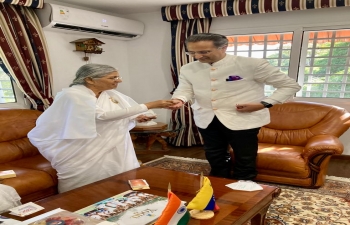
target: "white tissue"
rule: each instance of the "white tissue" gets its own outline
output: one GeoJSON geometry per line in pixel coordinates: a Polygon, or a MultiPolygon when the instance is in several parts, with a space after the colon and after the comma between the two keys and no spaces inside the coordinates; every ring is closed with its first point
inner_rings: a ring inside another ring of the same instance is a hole
{"type": "Polygon", "coordinates": [[[135,125],[139,127],[140,126],[147,126],[156,125],[157,123],[151,120],[150,121],[144,122],[137,122],[137,125],[135,125]]]}
{"type": "MultiPolygon", "coordinates": [[[[151,120],[150,121],[144,122],[138,122],[137,121],[136,126],[150,126],[158,124],[155,121],[151,120]]],[[[154,112],[155,111],[149,110],[147,112],[140,114],[148,117],[157,116],[154,112]]]]}
{"type": "Polygon", "coordinates": [[[234,190],[251,191],[263,190],[263,188],[258,184],[252,181],[240,180],[240,181],[232,183],[225,185],[226,186],[234,190]]]}

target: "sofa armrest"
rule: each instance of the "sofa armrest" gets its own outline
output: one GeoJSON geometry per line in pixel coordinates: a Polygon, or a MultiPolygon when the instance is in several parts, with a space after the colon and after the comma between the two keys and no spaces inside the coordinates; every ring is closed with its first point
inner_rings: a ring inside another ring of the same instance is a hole
{"type": "Polygon", "coordinates": [[[334,155],[338,155],[342,154],[344,147],[343,145],[337,137],[330,135],[316,135],[308,140],[303,152],[302,155],[305,159],[309,158],[309,159],[321,154],[334,155]]]}

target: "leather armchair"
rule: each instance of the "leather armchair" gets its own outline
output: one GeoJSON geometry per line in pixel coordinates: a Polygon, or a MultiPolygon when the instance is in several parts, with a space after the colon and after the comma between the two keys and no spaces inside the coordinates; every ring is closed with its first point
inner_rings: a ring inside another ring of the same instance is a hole
{"type": "Polygon", "coordinates": [[[33,145],[32,145],[27,137],[27,133],[35,126],[35,123],[41,112],[36,110],[18,109],[0,109],[0,171],[7,170],[14,170],[17,176],[18,177],[0,180],[0,183],[6,185],[13,187],[21,197],[21,202],[24,203],[32,201],[36,201],[52,195],[57,194],[57,186],[58,182],[56,172],[51,166],[50,162],[45,159],[33,145]]]}
{"type": "MultiPolygon", "coordinates": [[[[255,180],[259,181],[299,186],[307,188],[317,188],[323,185],[324,183],[329,161],[332,155],[341,155],[344,147],[338,138],[349,128],[349,114],[345,109],[330,105],[301,101],[299,102],[290,102],[282,104],[278,104],[270,108],[271,123],[262,127],[258,135],[259,143],[259,147],[257,161],[257,166],[258,174],[255,180]]],[[[234,156],[231,149],[232,162],[234,163],[234,156]]]]}

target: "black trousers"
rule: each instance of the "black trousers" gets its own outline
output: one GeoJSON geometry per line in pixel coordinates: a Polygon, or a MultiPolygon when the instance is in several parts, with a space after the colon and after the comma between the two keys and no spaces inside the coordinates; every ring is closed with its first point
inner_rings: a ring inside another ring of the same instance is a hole
{"type": "Polygon", "coordinates": [[[215,116],[213,120],[206,129],[198,128],[203,138],[204,142],[205,155],[211,166],[211,171],[210,175],[215,176],[237,179],[238,180],[250,180],[256,177],[257,173],[256,166],[256,160],[258,148],[258,134],[261,127],[245,130],[231,130],[224,126],[215,116]],[[232,165],[230,155],[228,151],[228,145],[231,146],[234,152],[234,159],[233,176],[231,176],[231,171],[232,165]]]}

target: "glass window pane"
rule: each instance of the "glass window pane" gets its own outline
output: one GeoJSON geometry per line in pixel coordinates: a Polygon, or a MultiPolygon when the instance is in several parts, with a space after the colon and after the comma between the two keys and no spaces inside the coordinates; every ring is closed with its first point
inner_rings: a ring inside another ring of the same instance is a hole
{"type": "Polygon", "coordinates": [[[280,58],[279,53],[279,51],[266,51],[266,58],[280,58]]]}
{"type": "Polygon", "coordinates": [[[328,64],[328,58],[315,58],[313,64],[313,66],[327,66],[328,64]]]}
{"type": "Polygon", "coordinates": [[[335,56],[347,56],[348,54],[349,49],[347,48],[339,48],[335,51],[333,51],[332,55],[335,56]]]}
{"type": "Polygon", "coordinates": [[[237,51],[248,51],[249,50],[249,46],[247,45],[241,45],[237,47],[237,51]]]}
{"type": "Polygon", "coordinates": [[[253,45],[252,46],[252,50],[263,50],[264,49],[264,45],[262,44],[255,44],[253,45]]]}
{"type": "Polygon", "coordinates": [[[346,84],[345,91],[350,91],[350,84],[346,84]]]}
{"type": "Polygon", "coordinates": [[[303,44],[301,52],[302,57],[301,59],[299,71],[304,71],[303,75],[298,78],[299,83],[303,86],[303,90],[298,93],[298,96],[310,97],[333,98],[348,98],[349,94],[346,89],[349,82],[347,76],[345,78],[344,74],[350,74],[349,70],[350,40],[350,29],[343,29],[341,30],[328,30],[304,32],[304,37],[307,41],[303,44]]]}
{"type": "Polygon", "coordinates": [[[342,83],[343,81],[343,75],[332,75],[331,77],[330,75],[329,82],[331,82],[342,83]]]}
{"type": "Polygon", "coordinates": [[[346,58],[332,58],[331,61],[331,65],[345,65],[346,63],[346,58]]]}
{"type": "MultiPolygon", "coordinates": [[[[315,49],[315,56],[319,56],[328,57],[330,53],[330,49],[315,49]]],[[[312,56],[314,55],[309,55],[312,56]]]]}
{"type": "Polygon", "coordinates": [[[288,58],[289,60],[290,56],[290,52],[292,51],[288,50],[284,50],[283,52],[282,50],[282,58],[288,58]]]}
{"type": "Polygon", "coordinates": [[[279,66],[289,67],[289,65],[290,59],[282,59],[281,61],[281,65],[279,66]]]}
{"type": "Polygon", "coordinates": [[[237,52],[237,56],[240,56],[249,57],[249,53],[247,52],[237,52]]]}
{"type": "Polygon", "coordinates": [[[0,103],[15,103],[16,101],[14,90],[9,76],[3,71],[1,67],[0,68],[0,103]]]}
{"type": "Polygon", "coordinates": [[[276,59],[267,59],[267,60],[270,64],[274,66],[278,66],[278,60],[276,59]]]}
{"type": "Polygon", "coordinates": [[[264,51],[252,51],[251,53],[251,57],[256,58],[263,58],[264,56],[264,51]]]}

